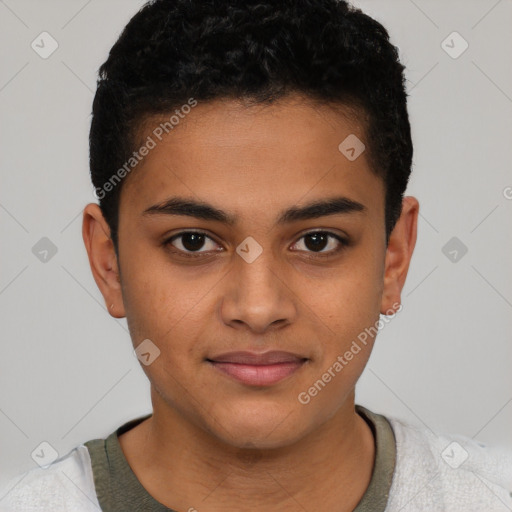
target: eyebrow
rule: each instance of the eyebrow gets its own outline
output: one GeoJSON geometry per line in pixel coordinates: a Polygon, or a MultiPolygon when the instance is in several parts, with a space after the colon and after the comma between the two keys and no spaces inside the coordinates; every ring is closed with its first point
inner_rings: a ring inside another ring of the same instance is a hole
{"type": "MultiPolygon", "coordinates": [[[[187,216],[209,221],[217,221],[233,227],[236,223],[239,217],[219,209],[205,202],[198,201],[177,197],[172,197],[162,202],[154,205],[143,211],[142,215],[164,215],[187,216]]],[[[360,213],[367,214],[368,208],[361,203],[343,196],[336,197],[315,201],[300,207],[292,207],[281,212],[277,218],[276,225],[281,225],[303,220],[313,219],[325,216],[343,214],[360,213]]]]}

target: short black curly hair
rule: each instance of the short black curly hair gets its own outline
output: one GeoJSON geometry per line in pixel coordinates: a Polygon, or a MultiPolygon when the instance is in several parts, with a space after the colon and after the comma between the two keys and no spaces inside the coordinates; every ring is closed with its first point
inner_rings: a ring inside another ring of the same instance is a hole
{"type": "Polygon", "coordinates": [[[129,22],[112,48],[107,60],[100,68],[93,108],[90,135],[90,172],[102,212],[110,228],[112,241],[117,254],[119,201],[122,183],[107,186],[113,176],[131,157],[143,122],[151,116],[169,113],[190,101],[211,101],[215,99],[243,99],[254,104],[267,104],[291,93],[299,93],[323,104],[355,107],[364,119],[366,151],[373,172],[385,181],[385,222],[387,239],[400,215],[403,196],[410,176],[413,151],[407,107],[404,67],[400,62],[397,48],[391,44],[387,30],[378,22],[342,0],[153,0],[144,5],[129,22]]]}

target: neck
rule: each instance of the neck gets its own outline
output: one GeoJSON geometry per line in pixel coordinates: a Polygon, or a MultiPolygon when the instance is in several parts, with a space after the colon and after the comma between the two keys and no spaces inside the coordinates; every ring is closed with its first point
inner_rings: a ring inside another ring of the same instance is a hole
{"type": "Polygon", "coordinates": [[[194,425],[163,404],[161,398],[153,392],[154,415],[119,438],[124,453],[132,469],[143,486],[157,501],[176,510],[236,510],[241,512],[257,510],[278,511],[315,510],[320,502],[325,510],[353,511],[370,483],[375,454],[373,434],[365,421],[355,412],[353,393],[332,418],[320,427],[293,444],[274,449],[237,448],[220,441],[204,430],[194,425]]]}

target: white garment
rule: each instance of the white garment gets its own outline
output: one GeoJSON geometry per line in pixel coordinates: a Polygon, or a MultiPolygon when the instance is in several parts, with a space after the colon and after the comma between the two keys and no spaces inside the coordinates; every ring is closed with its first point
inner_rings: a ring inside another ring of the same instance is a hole
{"type": "Polygon", "coordinates": [[[96,495],[89,453],[85,445],[80,445],[65,456],[57,460],[47,468],[35,468],[3,484],[0,493],[0,512],[6,512],[97,512],[101,510],[96,495]]]}
{"type": "MultiPolygon", "coordinates": [[[[396,465],[386,512],[501,512],[512,511],[512,453],[491,449],[462,436],[435,436],[426,430],[409,425],[389,417],[396,438],[397,450],[396,465]]],[[[81,445],[45,469],[37,468],[2,485],[0,493],[0,512],[97,512],[101,510],[96,496],[89,454],[85,446],[81,445]]],[[[320,503],[318,509],[323,512],[320,503]]]]}
{"type": "Polygon", "coordinates": [[[395,435],[397,447],[397,459],[386,512],[501,512],[512,511],[512,452],[488,447],[462,436],[436,436],[426,430],[409,425],[395,419],[389,418],[395,435]]]}

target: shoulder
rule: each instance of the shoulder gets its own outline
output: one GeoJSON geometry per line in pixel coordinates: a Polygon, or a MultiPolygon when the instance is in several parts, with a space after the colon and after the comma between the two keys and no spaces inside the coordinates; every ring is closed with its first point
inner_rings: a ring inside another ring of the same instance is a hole
{"type": "Polygon", "coordinates": [[[33,468],[26,473],[1,484],[0,495],[0,512],[45,511],[61,512],[71,510],[79,512],[98,512],[100,508],[96,495],[90,457],[86,446],[80,445],[65,456],[55,461],[50,465],[44,468],[33,468]]]}
{"type": "Polygon", "coordinates": [[[442,510],[448,512],[464,510],[468,512],[484,511],[488,512],[512,510],[512,451],[489,447],[463,436],[436,435],[427,429],[414,426],[393,418],[388,418],[395,436],[397,449],[396,466],[387,511],[401,510],[414,511],[442,510]]]}

